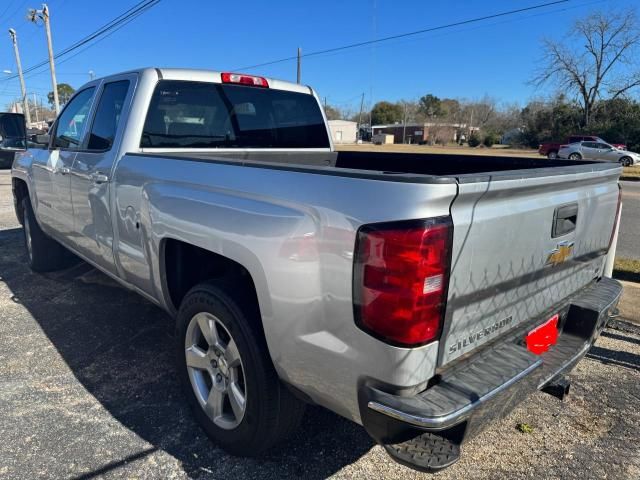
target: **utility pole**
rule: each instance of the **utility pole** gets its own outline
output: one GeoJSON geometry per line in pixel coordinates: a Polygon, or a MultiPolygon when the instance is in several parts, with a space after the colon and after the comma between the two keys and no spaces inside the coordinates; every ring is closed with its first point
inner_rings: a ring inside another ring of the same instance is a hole
{"type": "Polygon", "coordinates": [[[34,91],[33,94],[33,102],[35,115],[36,119],[36,123],[40,122],[39,121],[38,114],[38,109],[36,93],[34,91]]]}
{"type": "Polygon", "coordinates": [[[404,102],[404,106],[403,125],[403,134],[402,143],[405,144],[406,133],[406,129],[407,111],[407,104],[408,103],[404,102]]]}
{"type": "Polygon", "coordinates": [[[89,70],[88,73],[90,81],[94,80],[95,76],[95,72],[93,70],[89,70]]]}
{"type": "Polygon", "coordinates": [[[362,94],[360,108],[358,119],[358,139],[362,139],[361,131],[362,125],[362,115],[364,99],[364,91],[362,94]]]}
{"type": "Polygon", "coordinates": [[[13,28],[9,28],[9,33],[13,44],[20,83],[22,96],[22,101],[25,118],[27,125],[31,123],[29,107],[24,79],[22,69],[18,46],[17,39],[17,33],[13,28]]]}
{"type": "Polygon", "coordinates": [[[360,126],[362,122],[362,115],[364,99],[364,93],[362,93],[362,94],[360,107],[358,124],[360,128],[360,126]]]}
{"type": "Polygon", "coordinates": [[[298,47],[297,52],[297,84],[300,84],[301,82],[301,49],[302,48],[298,47]]]}
{"type": "Polygon", "coordinates": [[[47,41],[49,60],[53,91],[54,103],[56,114],[59,114],[60,110],[55,69],[54,58],[50,26],[50,13],[47,5],[42,3],[42,9],[38,10],[34,9],[29,9],[27,19],[37,24],[38,19],[42,20],[45,26],[47,41]]]}

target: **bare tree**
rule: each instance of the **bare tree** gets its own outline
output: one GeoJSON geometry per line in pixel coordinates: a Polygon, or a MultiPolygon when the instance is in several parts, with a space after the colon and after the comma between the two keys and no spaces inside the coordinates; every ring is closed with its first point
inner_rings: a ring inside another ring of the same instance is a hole
{"type": "Polygon", "coordinates": [[[470,126],[477,126],[483,129],[496,115],[497,105],[496,107],[497,101],[493,98],[485,94],[480,100],[472,102],[469,105],[473,111],[473,122],[475,124],[470,126]]]}
{"type": "Polygon", "coordinates": [[[572,91],[576,93],[583,111],[583,120],[585,127],[589,124],[594,107],[604,91],[614,100],[640,84],[640,71],[634,69],[635,54],[640,44],[640,30],[636,13],[633,9],[625,12],[596,12],[576,22],[569,34],[568,40],[581,46],[573,48],[566,44],[549,39],[543,40],[544,54],[541,61],[543,65],[530,82],[538,86],[553,81],[565,91],[572,91]]]}

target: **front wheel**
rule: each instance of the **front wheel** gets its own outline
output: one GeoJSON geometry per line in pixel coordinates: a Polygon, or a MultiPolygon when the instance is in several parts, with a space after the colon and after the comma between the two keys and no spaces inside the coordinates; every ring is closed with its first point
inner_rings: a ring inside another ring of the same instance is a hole
{"type": "Polygon", "coordinates": [[[581,155],[577,153],[571,153],[568,158],[575,161],[577,160],[581,160],[581,155]]]}
{"type": "Polygon", "coordinates": [[[629,157],[624,157],[620,159],[620,163],[625,167],[628,167],[632,165],[632,159],[629,157]]]}
{"type": "Polygon", "coordinates": [[[247,307],[251,302],[251,298],[238,298],[237,293],[232,297],[227,291],[239,291],[224,288],[224,284],[208,282],[196,286],[185,296],[179,311],[177,321],[177,351],[179,372],[186,395],[198,421],[211,439],[231,454],[243,456],[254,456],[264,451],[287,436],[298,426],[304,411],[304,404],[292,395],[281,383],[271,362],[264,337],[256,325],[256,309],[247,307]]]}
{"type": "Polygon", "coordinates": [[[551,160],[554,160],[558,158],[558,153],[555,151],[551,151],[547,153],[547,158],[551,160]]]}

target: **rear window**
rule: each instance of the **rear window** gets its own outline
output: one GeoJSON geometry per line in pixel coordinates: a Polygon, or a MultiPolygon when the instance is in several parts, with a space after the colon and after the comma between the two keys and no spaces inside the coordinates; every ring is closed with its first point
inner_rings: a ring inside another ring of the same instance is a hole
{"type": "Polygon", "coordinates": [[[146,148],[329,148],[329,140],[320,108],[313,95],[272,89],[198,82],[164,80],[159,82],[152,97],[141,140],[141,147],[146,148]]]}

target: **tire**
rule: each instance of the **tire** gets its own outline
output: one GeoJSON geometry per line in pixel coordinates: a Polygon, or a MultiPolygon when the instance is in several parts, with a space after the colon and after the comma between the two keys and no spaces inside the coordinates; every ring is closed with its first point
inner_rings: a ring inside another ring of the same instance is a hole
{"type": "Polygon", "coordinates": [[[220,282],[206,282],[196,286],[188,292],[181,304],[177,318],[177,361],[182,387],[197,420],[210,438],[230,454],[240,456],[256,456],[288,436],[298,427],[304,413],[305,405],[292,394],[280,381],[271,361],[264,336],[255,323],[261,321],[257,308],[248,307],[256,302],[250,296],[236,293],[242,289],[232,288],[220,282]],[[227,293],[233,291],[233,296],[227,293]]]}
{"type": "Polygon", "coordinates": [[[554,160],[558,158],[558,152],[556,151],[551,151],[547,153],[547,158],[551,160],[554,160]]]}
{"type": "Polygon", "coordinates": [[[72,262],[73,256],[60,244],[44,233],[37,222],[29,197],[23,199],[21,203],[23,215],[23,230],[28,262],[31,269],[36,272],[47,272],[61,269],[67,266],[72,262]]]}
{"type": "Polygon", "coordinates": [[[582,158],[580,154],[578,153],[571,153],[568,158],[575,161],[577,160],[581,160],[582,158]]]}
{"type": "Polygon", "coordinates": [[[632,165],[633,163],[632,159],[629,157],[624,157],[620,159],[620,163],[625,167],[628,167],[632,165]]]}

